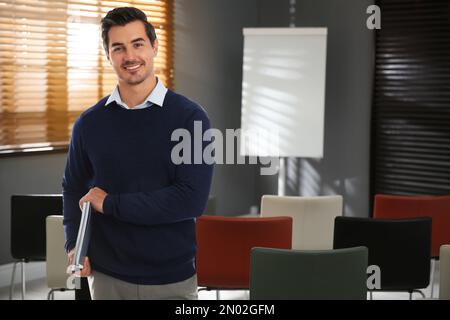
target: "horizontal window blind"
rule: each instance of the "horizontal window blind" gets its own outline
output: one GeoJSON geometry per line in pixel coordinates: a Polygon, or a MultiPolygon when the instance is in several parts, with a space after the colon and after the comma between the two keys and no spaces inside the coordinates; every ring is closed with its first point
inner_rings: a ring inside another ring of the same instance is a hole
{"type": "Polygon", "coordinates": [[[423,194],[436,195],[450,193],[450,0],[382,0],[377,3],[381,9],[381,30],[377,30],[374,98],[372,124],[372,195],[377,193],[414,195],[423,194]]]}
{"type": "Polygon", "coordinates": [[[133,6],[143,10],[155,28],[159,42],[158,55],[155,60],[155,73],[168,87],[172,87],[173,79],[173,5],[171,0],[161,1],[130,1],[56,0],[0,0],[0,152],[53,145],[67,145],[73,123],[80,113],[111,92],[117,82],[115,73],[107,60],[103,49],[100,28],[100,21],[110,9],[123,6],[133,6]]]}

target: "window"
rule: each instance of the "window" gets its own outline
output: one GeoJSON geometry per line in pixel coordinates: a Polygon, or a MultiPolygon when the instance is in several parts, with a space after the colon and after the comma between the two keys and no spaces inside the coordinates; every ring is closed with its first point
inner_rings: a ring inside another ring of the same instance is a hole
{"type": "Polygon", "coordinates": [[[372,123],[373,132],[372,139],[372,195],[378,193],[416,195],[422,194],[431,195],[441,195],[450,193],[450,52],[450,31],[449,0],[436,1],[396,0],[379,0],[377,4],[381,6],[382,18],[382,29],[377,31],[376,44],[375,84],[372,123]]]}
{"type": "Polygon", "coordinates": [[[172,55],[173,39],[172,18],[173,7],[172,0],[158,1],[143,1],[47,0],[0,0],[0,154],[16,153],[20,151],[66,149],[70,136],[73,123],[80,113],[111,92],[116,84],[116,76],[104,53],[100,29],[100,20],[111,9],[122,6],[134,6],[145,12],[150,22],[154,25],[159,41],[159,51],[155,63],[156,74],[168,87],[172,87],[173,62],[172,55]]]}

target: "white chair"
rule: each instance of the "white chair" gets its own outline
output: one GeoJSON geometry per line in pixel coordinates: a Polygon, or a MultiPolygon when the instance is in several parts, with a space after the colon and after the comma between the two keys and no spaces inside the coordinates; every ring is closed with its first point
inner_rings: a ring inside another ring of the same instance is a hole
{"type": "Polygon", "coordinates": [[[334,220],[336,216],[341,216],[343,209],[343,199],[341,195],[329,196],[303,197],[295,196],[281,196],[263,195],[261,203],[261,217],[278,216],[290,216],[293,218],[292,249],[301,250],[328,250],[333,248],[334,220]]]}
{"type": "Polygon", "coordinates": [[[67,255],[64,248],[65,238],[64,234],[63,219],[62,215],[51,215],[46,218],[46,258],[47,280],[47,286],[51,289],[48,294],[48,299],[54,299],[54,291],[62,291],[69,290],[67,287],[67,280],[69,276],[66,272],[67,268],[67,255]]]}
{"type": "Polygon", "coordinates": [[[439,295],[439,299],[444,300],[450,300],[450,245],[442,245],[440,248],[440,280],[439,295]]]}

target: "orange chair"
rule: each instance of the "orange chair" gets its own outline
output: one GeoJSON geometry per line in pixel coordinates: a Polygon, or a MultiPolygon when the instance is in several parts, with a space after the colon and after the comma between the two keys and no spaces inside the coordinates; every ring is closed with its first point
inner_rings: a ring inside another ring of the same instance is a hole
{"type": "Polygon", "coordinates": [[[292,239],[292,217],[270,217],[264,218],[209,216],[201,216],[196,223],[197,246],[196,267],[199,287],[204,287],[208,290],[235,289],[249,289],[250,254],[253,247],[291,249],[292,239]]]}
{"type": "MultiPolygon", "coordinates": [[[[421,217],[432,217],[432,230],[431,253],[432,258],[439,258],[439,252],[441,245],[450,243],[450,195],[442,196],[412,196],[384,195],[379,194],[375,196],[374,209],[374,218],[395,219],[421,217]]],[[[433,266],[431,277],[432,284],[431,295],[433,295],[434,283],[433,279],[434,275],[434,268],[433,266]]]]}

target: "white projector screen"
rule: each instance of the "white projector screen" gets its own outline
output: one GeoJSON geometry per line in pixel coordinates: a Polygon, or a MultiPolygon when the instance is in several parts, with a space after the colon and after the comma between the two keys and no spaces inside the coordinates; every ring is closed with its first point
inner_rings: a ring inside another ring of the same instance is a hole
{"type": "Polygon", "coordinates": [[[304,157],[323,158],[323,152],[325,84],[327,28],[244,28],[244,41],[241,130],[248,135],[246,142],[241,140],[240,155],[257,156],[304,157]],[[250,136],[262,130],[270,134],[264,136],[259,133],[257,139],[250,136]],[[278,142],[274,143],[273,135],[278,134],[278,142]],[[278,144],[278,150],[274,151],[273,144],[278,144]]]}

